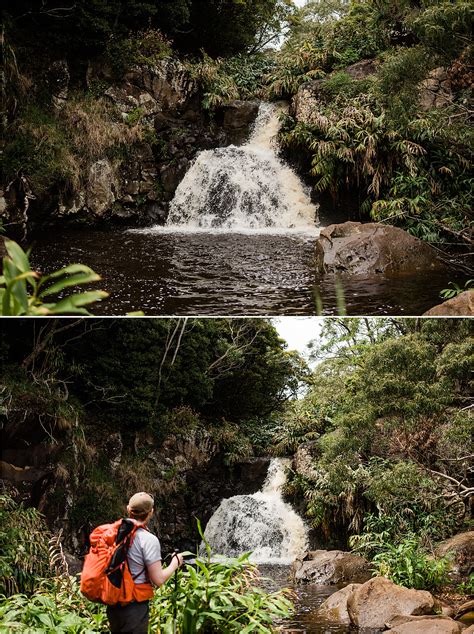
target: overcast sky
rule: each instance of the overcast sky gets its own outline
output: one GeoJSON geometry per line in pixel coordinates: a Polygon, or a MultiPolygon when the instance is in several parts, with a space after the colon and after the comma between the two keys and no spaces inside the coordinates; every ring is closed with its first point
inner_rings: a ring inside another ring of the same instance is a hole
{"type": "Polygon", "coordinates": [[[271,319],[280,336],[288,342],[288,350],[296,350],[305,356],[308,352],[307,345],[310,341],[319,337],[323,323],[323,317],[281,317],[271,319]]]}

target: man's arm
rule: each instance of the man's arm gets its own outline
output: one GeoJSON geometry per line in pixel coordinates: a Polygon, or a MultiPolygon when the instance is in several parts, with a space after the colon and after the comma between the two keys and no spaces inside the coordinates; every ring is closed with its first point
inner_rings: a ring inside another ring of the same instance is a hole
{"type": "Polygon", "coordinates": [[[173,556],[171,561],[167,568],[163,570],[161,560],[155,562],[147,567],[148,576],[151,582],[158,587],[165,583],[183,563],[183,557],[179,552],[173,556]]]}

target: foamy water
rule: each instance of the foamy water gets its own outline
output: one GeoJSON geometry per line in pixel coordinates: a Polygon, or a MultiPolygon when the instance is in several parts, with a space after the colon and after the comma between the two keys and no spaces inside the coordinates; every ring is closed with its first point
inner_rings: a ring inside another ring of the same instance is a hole
{"type": "Polygon", "coordinates": [[[235,557],[251,550],[251,562],[271,564],[290,564],[307,550],[308,544],[307,528],[301,517],[283,500],[281,491],[285,480],[285,468],[289,461],[282,459],[273,459],[270,464],[266,481],[261,491],[251,495],[239,495],[224,500],[209,521],[204,534],[214,553],[228,557],[235,557]]]}
{"type": "Polygon", "coordinates": [[[272,234],[289,233],[317,235],[317,208],[310,200],[309,192],[297,175],[278,155],[276,139],[280,124],[281,105],[262,103],[249,141],[244,145],[238,147],[234,145],[200,152],[178,187],[172,201],[166,226],[157,226],[136,231],[147,233],[180,232],[202,232],[222,233],[231,231],[237,233],[267,233],[272,234]]]}

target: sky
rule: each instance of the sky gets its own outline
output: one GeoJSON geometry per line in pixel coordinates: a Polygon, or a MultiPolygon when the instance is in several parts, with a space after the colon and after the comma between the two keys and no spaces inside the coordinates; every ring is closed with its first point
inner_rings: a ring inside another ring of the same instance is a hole
{"type": "Polygon", "coordinates": [[[305,356],[308,352],[307,345],[310,341],[319,337],[322,329],[323,321],[323,317],[281,317],[271,319],[280,336],[288,342],[288,350],[296,350],[305,356]]]}

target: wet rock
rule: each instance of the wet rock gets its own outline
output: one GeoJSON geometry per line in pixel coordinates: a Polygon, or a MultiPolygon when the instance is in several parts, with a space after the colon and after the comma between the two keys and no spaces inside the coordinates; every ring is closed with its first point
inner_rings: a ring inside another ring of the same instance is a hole
{"type": "Polygon", "coordinates": [[[326,599],[320,607],[318,611],[318,616],[333,622],[347,625],[351,625],[351,621],[347,606],[348,598],[360,584],[349,584],[326,599]]]}
{"type": "Polygon", "coordinates": [[[396,616],[386,624],[391,628],[387,631],[395,634],[459,634],[463,632],[463,628],[451,618],[443,616],[396,616]]]}
{"type": "Polygon", "coordinates": [[[86,192],[81,190],[72,197],[64,198],[66,197],[61,197],[58,203],[57,214],[59,216],[73,216],[78,214],[85,209],[86,201],[86,192]]]}
{"type": "Polygon", "coordinates": [[[147,218],[151,222],[164,224],[167,216],[167,212],[165,208],[161,205],[155,202],[151,202],[146,205],[144,212],[147,218]]]}
{"type": "Polygon", "coordinates": [[[470,600],[458,607],[455,616],[456,620],[460,621],[461,623],[466,625],[470,625],[474,623],[474,600],[470,600]]]}
{"type": "Polygon", "coordinates": [[[474,315],[474,290],[467,290],[457,296],[437,305],[425,312],[423,316],[465,316],[474,315]]]}
{"type": "Polygon", "coordinates": [[[349,597],[347,604],[352,623],[361,628],[385,629],[385,624],[398,615],[406,616],[432,614],[435,606],[435,600],[429,592],[404,588],[383,577],[376,577],[358,587],[349,597]]]}
{"type": "Polygon", "coordinates": [[[434,249],[401,229],[393,226],[376,223],[344,222],[346,223],[331,225],[321,230],[320,236],[316,243],[316,265],[319,272],[333,274],[338,273],[365,276],[382,273],[389,275],[393,274],[442,269],[446,266],[439,260],[434,249]]]}
{"type": "Polygon", "coordinates": [[[337,550],[327,551],[327,549],[307,552],[302,559],[297,559],[293,564],[293,572],[295,581],[301,583],[334,584],[345,582],[361,583],[371,578],[371,572],[369,563],[363,557],[350,553],[337,550]]]}
{"type": "Polygon", "coordinates": [[[171,199],[184,176],[189,166],[189,161],[183,157],[174,163],[171,163],[163,167],[160,171],[161,182],[164,190],[168,197],[168,199],[171,199]]]}
{"type": "Polygon", "coordinates": [[[259,103],[256,101],[248,101],[234,100],[224,106],[224,127],[232,130],[244,128],[248,127],[255,119],[258,113],[259,107],[259,103]]]}
{"type": "Polygon", "coordinates": [[[315,479],[319,473],[315,465],[315,457],[313,454],[314,450],[318,451],[316,443],[306,443],[299,446],[295,454],[293,461],[293,467],[297,474],[302,476],[307,479],[315,479]]]}

